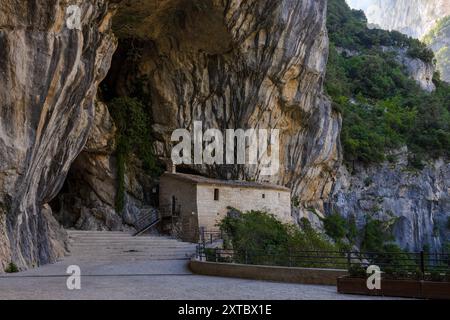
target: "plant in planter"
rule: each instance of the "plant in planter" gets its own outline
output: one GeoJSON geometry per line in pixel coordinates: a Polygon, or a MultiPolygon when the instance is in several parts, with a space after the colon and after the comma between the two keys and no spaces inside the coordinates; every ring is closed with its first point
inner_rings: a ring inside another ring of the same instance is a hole
{"type": "Polygon", "coordinates": [[[432,272],[431,270],[429,277],[428,275],[427,280],[435,282],[441,282],[445,281],[445,276],[440,273],[440,272],[433,270],[432,272]]]}
{"type": "Polygon", "coordinates": [[[420,268],[417,268],[412,274],[412,279],[420,281],[421,280],[423,280],[424,276],[424,275],[420,268]]]}
{"type": "Polygon", "coordinates": [[[349,267],[348,272],[351,278],[360,278],[364,279],[368,276],[367,275],[365,268],[360,264],[353,264],[349,267]]]}

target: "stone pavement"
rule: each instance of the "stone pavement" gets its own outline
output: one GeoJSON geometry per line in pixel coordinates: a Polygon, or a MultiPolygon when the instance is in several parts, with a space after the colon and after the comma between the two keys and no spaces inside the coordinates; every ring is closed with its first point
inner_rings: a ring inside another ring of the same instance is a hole
{"type": "Polygon", "coordinates": [[[335,300],[374,299],[370,297],[343,295],[337,293],[335,287],[331,286],[303,285],[194,275],[187,268],[188,259],[195,251],[195,245],[182,243],[175,240],[161,237],[143,237],[135,238],[123,233],[71,232],[72,246],[71,255],[54,264],[19,273],[0,276],[0,299],[154,299],[219,300],[295,300],[312,299],[316,300],[329,299],[335,300]],[[81,270],[81,290],[68,290],[66,285],[67,277],[66,270],[69,265],[79,265],[81,270]]]}

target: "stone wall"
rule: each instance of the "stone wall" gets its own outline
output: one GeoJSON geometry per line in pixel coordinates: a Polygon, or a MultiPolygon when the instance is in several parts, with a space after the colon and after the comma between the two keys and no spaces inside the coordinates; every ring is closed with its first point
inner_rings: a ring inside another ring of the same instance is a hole
{"type": "Polygon", "coordinates": [[[160,211],[162,215],[170,215],[172,206],[172,197],[175,197],[176,201],[176,210],[180,209],[180,217],[175,222],[177,223],[177,227],[182,228],[182,238],[186,241],[197,241],[199,227],[198,223],[197,214],[198,209],[197,202],[196,184],[163,176],[160,181],[159,198],[160,211]]]}
{"type": "Polygon", "coordinates": [[[258,210],[269,212],[273,214],[280,220],[287,223],[292,222],[290,203],[291,205],[290,191],[273,189],[231,186],[208,184],[198,184],[194,182],[185,181],[166,175],[162,175],[160,182],[160,210],[162,215],[171,214],[172,202],[172,197],[176,198],[176,210],[180,209],[179,225],[183,230],[183,238],[190,241],[196,241],[198,236],[198,231],[201,226],[210,232],[218,229],[217,225],[228,213],[230,207],[243,211],[258,210]],[[219,190],[219,200],[214,199],[215,188],[219,190]]]}
{"type": "Polygon", "coordinates": [[[197,185],[197,192],[198,214],[199,225],[209,230],[213,230],[217,229],[217,223],[221,221],[226,216],[229,211],[228,206],[244,212],[254,210],[266,211],[275,215],[280,221],[287,222],[293,222],[291,215],[291,200],[289,191],[249,188],[231,187],[219,185],[197,185]],[[214,200],[214,190],[219,189],[219,201],[214,200]]]}

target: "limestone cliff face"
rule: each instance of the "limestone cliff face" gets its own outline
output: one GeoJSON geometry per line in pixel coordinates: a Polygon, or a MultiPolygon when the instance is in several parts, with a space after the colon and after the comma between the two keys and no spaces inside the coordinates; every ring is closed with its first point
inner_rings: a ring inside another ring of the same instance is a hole
{"type": "Polygon", "coordinates": [[[421,38],[433,28],[438,20],[450,14],[450,2],[447,0],[347,0],[350,6],[354,8],[364,10],[370,23],[387,30],[396,30],[415,38],[421,38]]]}
{"type": "Polygon", "coordinates": [[[431,49],[435,52],[437,63],[437,69],[441,72],[441,76],[443,80],[450,83],[450,13],[447,17],[439,21],[437,26],[425,36],[424,40],[431,49]]]}
{"type": "Polygon", "coordinates": [[[412,37],[425,40],[431,49],[435,52],[437,61],[437,67],[441,74],[443,80],[450,82],[450,51],[449,47],[450,39],[450,29],[449,24],[442,24],[442,29],[438,28],[438,22],[443,19],[450,16],[450,1],[446,0],[346,0],[352,8],[364,10],[370,24],[374,25],[382,29],[399,31],[412,37]]]}
{"type": "MultiPolygon", "coordinates": [[[[258,165],[235,168],[200,167],[196,169],[211,176],[231,177],[271,181],[292,187],[304,205],[320,207],[330,190],[341,154],[338,139],[341,123],[340,116],[334,112],[322,89],[328,50],[328,39],[325,26],[326,0],[261,0],[137,1],[122,3],[115,25],[117,34],[124,38],[136,38],[120,48],[107,82],[120,94],[131,95],[138,85],[149,101],[158,155],[162,158],[170,157],[172,129],[191,128],[193,120],[201,120],[205,128],[281,129],[281,170],[270,178],[261,177],[258,165]],[[119,58],[122,51],[128,59],[119,58]]],[[[11,260],[23,267],[51,262],[64,252],[65,235],[58,222],[85,229],[123,229],[123,223],[130,224],[145,204],[153,182],[139,170],[139,160],[128,166],[126,177],[127,200],[125,213],[120,217],[112,210],[117,179],[114,152],[114,126],[104,105],[94,103],[98,84],[109,69],[111,57],[115,49],[115,39],[110,30],[112,11],[109,0],[74,1],[82,8],[82,30],[66,28],[65,17],[69,1],[3,0],[0,5],[0,259],[2,267],[11,260]],[[62,197],[55,198],[63,186],[62,197]]]]}
{"type": "Polygon", "coordinates": [[[202,121],[204,128],[281,129],[281,169],[273,177],[263,177],[259,166],[206,167],[201,165],[198,170],[209,175],[227,178],[242,178],[273,182],[289,186],[302,202],[320,206],[323,199],[327,197],[333,181],[336,164],[340,158],[338,136],[340,129],[340,116],[332,110],[330,102],[324,97],[322,87],[328,52],[328,38],[325,26],[326,0],[291,0],[277,1],[261,0],[239,1],[235,0],[213,1],[137,1],[135,6],[122,8],[117,17],[117,32],[123,37],[138,35],[141,41],[124,42],[122,55],[118,54],[118,62],[108,82],[122,95],[129,95],[137,85],[142,86],[151,106],[158,154],[162,158],[170,157],[171,146],[170,137],[173,130],[179,128],[192,129],[193,121],[202,121]],[[124,63],[121,56],[133,56],[134,60],[124,63]],[[130,22],[129,16],[138,17],[130,22]]]}
{"type": "Polygon", "coordinates": [[[326,208],[330,213],[336,210],[345,216],[353,215],[361,228],[364,224],[367,215],[392,224],[396,241],[401,247],[414,251],[421,251],[425,246],[429,246],[431,252],[440,251],[444,242],[448,240],[450,232],[447,226],[450,210],[450,162],[439,160],[429,164],[422,170],[411,170],[407,165],[407,158],[405,153],[400,153],[396,164],[387,163],[377,166],[366,167],[356,166],[351,175],[345,165],[340,169],[330,205],[326,208]]]}
{"type": "Polygon", "coordinates": [[[428,63],[416,58],[412,58],[408,55],[406,50],[402,49],[398,49],[394,51],[396,51],[397,55],[397,59],[400,63],[404,65],[409,76],[418,83],[422,90],[429,92],[433,92],[436,88],[433,79],[436,69],[433,63],[428,63]]]}
{"type": "Polygon", "coordinates": [[[66,11],[70,1],[2,0],[0,4],[0,263],[1,267],[12,260],[21,267],[51,262],[64,253],[65,235],[54,218],[48,204],[56,195],[62,186],[69,168],[85,144],[94,118],[94,101],[98,84],[106,74],[115,48],[115,39],[110,30],[111,10],[107,0],[76,1],[82,11],[81,30],[66,28],[66,11]]]}

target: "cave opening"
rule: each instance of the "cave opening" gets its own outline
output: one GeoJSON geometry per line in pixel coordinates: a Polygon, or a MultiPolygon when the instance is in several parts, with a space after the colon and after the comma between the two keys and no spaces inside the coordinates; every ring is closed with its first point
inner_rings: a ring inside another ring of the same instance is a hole
{"type": "MultiPolygon", "coordinates": [[[[119,98],[129,98],[138,101],[144,108],[144,116],[148,118],[151,140],[156,150],[156,171],[163,172],[165,168],[164,160],[170,155],[170,143],[167,139],[167,128],[177,128],[176,115],[173,107],[169,106],[169,100],[184,95],[180,90],[189,80],[184,74],[188,68],[196,68],[195,64],[201,62],[207,67],[210,63],[201,60],[211,60],[218,64],[217,56],[229,52],[231,48],[231,38],[224,22],[223,7],[214,5],[209,1],[172,0],[167,2],[149,1],[130,6],[121,6],[113,23],[113,30],[118,40],[117,48],[112,58],[111,66],[104,80],[100,83],[95,106],[95,118],[91,133],[85,147],[73,163],[70,168],[63,186],[57,197],[49,203],[56,218],[62,226],[69,229],[94,230],[120,230],[134,225],[135,221],[150,207],[158,208],[158,174],[150,174],[145,168],[146,164],[139,153],[133,148],[127,151],[130,155],[125,166],[117,151],[122,132],[117,127],[119,122],[110,103],[119,98]],[[118,206],[118,201],[122,197],[123,207],[118,206]]],[[[182,165],[177,171],[192,174],[200,174],[198,170],[182,165]]]]}

